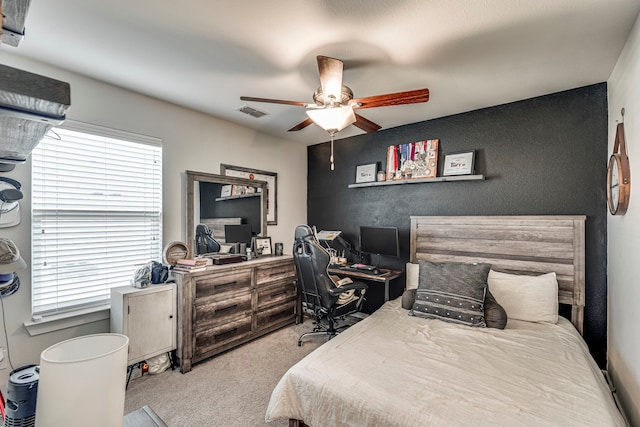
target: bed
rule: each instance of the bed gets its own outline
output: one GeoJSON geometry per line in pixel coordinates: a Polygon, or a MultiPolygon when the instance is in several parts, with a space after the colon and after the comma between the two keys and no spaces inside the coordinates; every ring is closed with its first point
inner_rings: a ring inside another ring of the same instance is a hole
{"type": "MultiPolygon", "coordinates": [[[[292,367],[281,379],[272,394],[265,420],[288,418],[290,425],[327,426],[485,426],[507,425],[530,426],[552,425],[565,426],[625,426],[624,419],[618,411],[608,386],[582,338],[584,303],[584,216],[494,216],[490,217],[411,217],[411,262],[419,264],[422,272],[430,265],[491,264],[491,274],[522,278],[537,276],[524,284],[537,286],[540,276],[556,276],[556,304],[569,304],[571,320],[556,316],[556,322],[536,319],[519,320],[523,315],[510,305],[504,307],[511,315],[504,329],[477,327],[409,314],[399,299],[389,302],[370,316],[323,345],[292,367]]],[[[537,298],[536,287],[515,288],[526,297],[537,298]]],[[[497,292],[500,276],[494,276],[488,287],[497,292]]],[[[525,311],[536,303],[522,305],[524,298],[518,299],[525,311]]]]}

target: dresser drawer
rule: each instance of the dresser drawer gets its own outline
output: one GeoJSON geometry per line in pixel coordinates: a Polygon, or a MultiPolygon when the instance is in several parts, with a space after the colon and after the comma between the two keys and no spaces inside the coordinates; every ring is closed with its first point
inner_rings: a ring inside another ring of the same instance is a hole
{"type": "Polygon", "coordinates": [[[257,275],[256,280],[258,286],[265,283],[271,283],[285,279],[289,279],[293,280],[295,277],[295,271],[294,264],[291,262],[269,266],[261,266],[257,268],[257,275]]]}
{"type": "Polygon", "coordinates": [[[217,297],[222,295],[226,296],[231,293],[241,293],[250,289],[251,285],[251,269],[246,269],[237,271],[222,272],[205,276],[199,277],[195,280],[195,299],[203,298],[215,295],[217,297]]]}
{"type": "Polygon", "coordinates": [[[196,330],[195,334],[194,357],[208,353],[229,342],[251,333],[252,329],[252,316],[246,316],[215,327],[209,327],[202,329],[196,330]]]}
{"type": "Polygon", "coordinates": [[[268,327],[275,324],[291,322],[295,320],[295,309],[296,301],[292,300],[291,302],[286,303],[276,306],[258,311],[257,316],[257,328],[260,329],[268,327]]]}
{"type": "Polygon", "coordinates": [[[221,300],[217,299],[202,299],[194,304],[194,319],[196,326],[197,330],[204,324],[223,323],[227,323],[230,318],[234,318],[243,315],[250,315],[252,308],[252,297],[251,293],[247,292],[245,294],[235,297],[221,300]]]}
{"type": "Polygon", "coordinates": [[[292,281],[285,281],[272,285],[261,287],[257,289],[257,305],[259,309],[283,303],[289,300],[296,300],[296,288],[292,281]]]}

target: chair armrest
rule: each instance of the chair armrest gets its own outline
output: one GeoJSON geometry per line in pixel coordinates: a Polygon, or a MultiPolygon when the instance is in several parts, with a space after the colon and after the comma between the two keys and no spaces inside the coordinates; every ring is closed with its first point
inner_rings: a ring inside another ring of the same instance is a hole
{"type": "Polygon", "coordinates": [[[344,292],[348,290],[364,290],[368,289],[368,285],[364,283],[360,282],[351,282],[353,283],[346,284],[339,287],[333,288],[335,289],[330,289],[330,293],[335,296],[339,295],[344,292]]]}

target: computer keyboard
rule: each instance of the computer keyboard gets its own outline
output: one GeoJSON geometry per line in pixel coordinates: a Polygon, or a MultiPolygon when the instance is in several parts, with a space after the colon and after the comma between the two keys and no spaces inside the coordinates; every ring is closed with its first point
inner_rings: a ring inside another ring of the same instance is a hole
{"type": "Polygon", "coordinates": [[[355,269],[348,265],[332,264],[328,266],[331,269],[342,270],[347,271],[351,271],[355,269]]]}
{"type": "Polygon", "coordinates": [[[353,268],[359,270],[371,271],[376,270],[376,267],[375,266],[358,263],[350,265],[353,268]]]}
{"type": "Polygon", "coordinates": [[[333,264],[328,267],[335,270],[355,272],[359,271],[365,273],[373,275],[382,275],[386,273],[386,271],[380,271],[377,267],[369,265],[361,264],[355,264],[343,265],[333,264]]]}

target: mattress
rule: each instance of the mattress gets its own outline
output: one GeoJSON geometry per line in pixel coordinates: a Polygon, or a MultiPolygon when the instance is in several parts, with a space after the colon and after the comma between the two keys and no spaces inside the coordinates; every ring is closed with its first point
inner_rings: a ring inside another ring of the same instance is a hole
{"type": "Polygon", "coordinates": [[[604,379],[581,337],[569,321],[562,319],[556,324],[527,322],[510,320],[504,330],[472,327],[410,316],[401,306],[399,299],[387,303],[372,315],[321,346],[290,369],[280,380],[272,394],[266,415],[266,421],[282,418],[300,419],[310,426],[516,426],[625,426],[624,421],[617,409],[604,379]]]}

